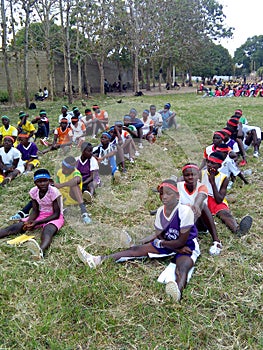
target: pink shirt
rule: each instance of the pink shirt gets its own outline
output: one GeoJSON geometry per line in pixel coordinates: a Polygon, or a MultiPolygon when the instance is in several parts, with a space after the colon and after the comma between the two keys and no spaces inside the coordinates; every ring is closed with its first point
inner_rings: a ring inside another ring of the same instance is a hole
{"type": "Polygon", "coordinates": [[[33,187],[29,192],[31,198],[37,201],[39,205],[39,211],[42,212],[52,213],[53,211],[53,203],[58,197],[59,199],[59,204],[61,212],[62,213],[63,211],[62,196],[60,192],[57,188],[54,187],[49,185],[48,190],[44,197],[40,199],[39,196],[39,190],[37,186],[33,187]]]}

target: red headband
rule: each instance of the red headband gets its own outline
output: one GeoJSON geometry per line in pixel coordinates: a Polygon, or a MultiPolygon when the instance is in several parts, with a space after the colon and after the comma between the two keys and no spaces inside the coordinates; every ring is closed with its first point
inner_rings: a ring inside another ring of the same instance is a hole
{"type": "Polygon", "coordinates": [[[209,155],[208,160],[209,160],[213,162],[218,164],[222,164],[223,162],[223,160],[210,156],[209,155]]]}
{"type": "Polygon", "coordinates": [[[230,130],[224,129],[221,131],[229,135],[230,137],[232,134],[232,132],[230,130]]]}
{"type": "Polygon", "coordinates": [[[29,138],[29,135],[27,134],[18,134],[18,138],[29,138]]]}
{"type": "Polygon", "coordinates": [[[199,170],[199,167],[197,165],[191,164],[189,164],[182,167],[182,172],[184,172],[184,170],[191,168],[198,170],[199,170]]]}
{"type": "Polygon", "coordinates": [[[227,123],[230,125],[237,127],[237,124],[239,123],[235,123],[230,120],[229,119],[227,123]]]}
{"type": "Polygon", "coordinates": [[[213,135],[219,135],[223,140],[225,137],[226,136],[222,133],[218,131],[213,133],[215,134],[213,135]]]}
{"type": "Polygon", "coordinates": [[[226,148],[221,147],[223,148],[219,147],[216,147],[216,150],[222,152],[227,152],[231,151],[231,148],[229,147],[224,147],[226,148]]]}
{"type": "Polygon", "coordinates": [[[161,184],[160,184],[158,188],[159,190],[163,187],[167,187],[171,189],[176,192],[178,192],[178,188],[176,186],[166,182],[165,182],[161,184]]]}
{"type": "Polygon", "coordinates": [[[10,139],[14,144],[15,141],[13,137],[9,136],[5,136],[4,139],[10,139]]]}

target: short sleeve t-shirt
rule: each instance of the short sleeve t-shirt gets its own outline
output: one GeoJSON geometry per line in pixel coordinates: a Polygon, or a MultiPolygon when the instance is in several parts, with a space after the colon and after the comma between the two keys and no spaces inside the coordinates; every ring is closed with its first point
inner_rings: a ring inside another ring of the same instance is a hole
{"type": "Polygon", "coordinates": [[[198,181],[197,184],[196,188],[193,192],[189,192],[184,181],[177,183],[178,193],[179,191],[179,203],[186,205],[194,205],[195,200],[197,195],[201,193],[206,195],[206,198],[208,194],[208,190],[206,186],[198,181]]]}
{"type": "MultiPolygon", "coordinates": [[[[29,134],[33,131],[35,131],[36,130],[34,126],[30,121],[26,120],[25,125],[24,123],[21,127],[23,131],[29,134]]],[[[20,123],[19,121],[18,124],[20,123]]]]}
{"type": "Polygon", "coordinates": [[[37,159],[37,156],[38,148],[35,143],[31,142],[26,148],[24,145],[20,144],[17,147],[17,148],[21,153],[23,162],[31,159],[32,158],[37,159]]]}
{"type": "Polygon", "coordinates": [[[198,234],[197,229],[194,223],[194,214],[191,208],[186,205],[178,204],[175,209],[171,214],[169,218],[165,217],[164,206],[160,207],[157,212],[155,222],[155,227],[160,231],[165,231],[164,235],[164,239],[169,241],[170,240],[175,240],[179,237],[181,229],[190,229],[189,237],[186,244],[193,239],[197,237],[198,234]]]}
{"type": "Polygon", "coordinates": [[[71,124],[71,126],[73,133],[73,140],[74,142],[77,138],[81,137],[85,137],[82,135],[85,133],[86,129],[86,127],[83,121],[81,120],[79,120],[76,125],[71,124]]]}
{"type": "Polygon", "coordinates": [[[32,199],[37,201],[39,205],[39,208],[40,212],[45,212],[50,213],[48,212],[53,212],[53,204],[54,200],[59,199],[59,205],[62,213],[63,207],[62,200],[62,196],[60,192],[57,188],[54,187],[49,185],[48,190],[44,197],[43,198],[39,198],[39,190],[37,186],[33,187],[29,192],[30,196],[32,199]]]}
{"type": "Polygon", "coordinates": [[[5,128],[5,126],[1,126],[0,129],[0,135],[3,137],[8,136],[12,136],[17,137],[18,133],[17,129],[13,126],[9,125],[8,129],[5,128]]]}
{"type": "Polygon", "coordinates": [[[90,176],[92,171],[99,170],[99,166],[97,161],[95,157],[92,156],[91,159],[86,159],[83,163],[80,157],[77,161],[77,163],[76,168],[79,170],[82,176],[84,182],[87,178],[91,177],[90,176]]]}
{"type": "Polygon", "coordinates": [[[7,165],[8,166],[12,166],[13,162],[16,159],[20,159],[21,161],[21,155],[20,151],[13,147],[6,153],[4,150],[4,147],[1,147],[0,150],[0,155],[2,159],[3,164],[7,165]]]}
{"type": "Polygon", "coordinates": [[[73,137],[73,133],[71,128],[69,127],[68,126],[64,132],[59,126],[54,132],[54,135],[57,135],[58,137],[57,143],[61,145],[66,144],[70,142],[72,137],[73,137]]]}

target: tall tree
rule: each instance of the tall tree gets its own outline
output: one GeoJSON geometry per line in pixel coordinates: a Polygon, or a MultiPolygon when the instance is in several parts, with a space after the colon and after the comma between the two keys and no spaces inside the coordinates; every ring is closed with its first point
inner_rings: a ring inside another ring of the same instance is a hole
{"type": "Polygon", "coordinates": [[[42,26],[42,41],[44,41],[44,48],[46,55],[46,60],[48,63],[48,70],[47,75],[49,95],[50,99],[53,100],[55,91],[54,90],[55,83],[54,62],[54,50],[52,46],[52,42],[55,37],[52,31],[52,27],[54,27],[54,21],[59,12],[57,5],[56,7],[57,1],[55,0],[40,0],[36,2],[34,7],[37,12],[41,22],[42,26]]]}
{"type": "Polygon", "coordinates": [[[241,70],[246,74],[250,73],[252,70],[256,70],[261,67],[263,66],[263,35],[258,35],[260,36],[254,36],[250,38],[248,38],[246,42],[237,49],[234,54],[234,60],[237,65],[241,67],[240,72],[241,70]]]}
{"type": "Polygon", "coordinates": [[[9,57],[7,49],[7,25],[6,12],[5,1],[1,0],[1,8],[2,28],[2,50],[3,54],[5,71],[6,75],[7,87],[9,101],[11,105],[13,105],[15,101],[14,102],[14,97],[9,70],[9,57]]]}
{"type": "Polygon", "coordinates": [[[24,10],[25,16],[20,17],[21,20],[24,25],[24,90],[25,104],[28,109],[30,101],[29,94],[29,86],[28,88],[29,80],[28,82],[29,74],[29,65],[28,61],[29,55],[29,34],[30,16],[32,12],[32,8],[35,3],[38,0],[21,0],[21,5],[23,12],[24,10]]]}

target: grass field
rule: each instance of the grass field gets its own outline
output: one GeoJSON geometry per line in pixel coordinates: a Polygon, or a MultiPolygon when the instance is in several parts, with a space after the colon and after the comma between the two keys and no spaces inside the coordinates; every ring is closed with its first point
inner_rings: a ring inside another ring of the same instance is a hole
{"type": "MultiPolygon", "coordinates": [[[[67,218],[67,223],[56,237],[45,261],[40,263],[33,262],[25,246],[9,247],[3,238],[0,243],[1,282],[0,297],[0,349],[50,349],[55,350],[120,349],[204,349],[213,350],[248,349],[255,350],[263,348],[262,272],[263,268],[262,220],[262,158],[252,158],[253,150],[248,150],[248,167],[253,172],[249,179],[250,184],[245,186],[238,180],[228,195],[232,212],[238,220],[248,213],[253,217],[253,225],[249,234],[238,239],[217,220],[217,229],[223,244],[223,251],[219,257],[211,257],[208,252],[212,239],[202,233],[199,238],[202,254],[197,262],[194,274],[186,289],[181,304],[175,304],[165,295],[164,286],[157,282],[157,278],[170,260],[145,260],[118,264],[108,261],[94,271],[80,263],[76,253],[76,246],[80,243],[93,253],[109,253],[125,246],[123,231],[128,231],[134,243],[152,232],[154,219],[148,211],[161,205],[158,196],[152,190],[162,180],[173,175],[180,175],[180,166],[189,161],[201,162],[204,147],[211,143],[213,131],[221,129],[237,107],[241,109],[251,125],[263,126],[263,98],[204,99],[192,93],[185,94],[133,97],[123,97],[120,105],[116,102],[120,97],[97,97],[87,101],[88,106],[97,103],[108,111],[111,121],[119,120],[134,106],[140,113],[152,103],[161,109],[164,103],[170,102],[177,115],[180,128],[166,133],[152,146],[146,144],[134,165],[127,164],[128,172],[122,176],[120,184],[112,186],[108,178],[102,178],[104,186],[99,190],[92,206],[88,208],[92,215],[92,224],[88,226],[81,223],[78,209],[73,209],[67,218]]],[[[9,216],[15,213],[28,199],[27,191],[33,186],[32,178],[24,176],[16,180],[7,188],[0,188],[1,200],[0,208],[1,226],[7,225],[9,216]]],[[[38,109],[45,107],[53,129],[56,125],[61,106],[67,102],[62,100],[53,103],[46,101],[38,105],[38,109]]],[[[48,168],[54,175],[60,164],[63,155],[53,152],[41,157],[41,165],[48,168]]],[[[20,108],[10,110],[0,107],[1,113],[9,115],[14,125],[20,108]]],[[[85,111],[78,100],[73,104],[85,111]]],[[[77,155],[78,151],[73,149],[73,154],[77,155]]]]}

